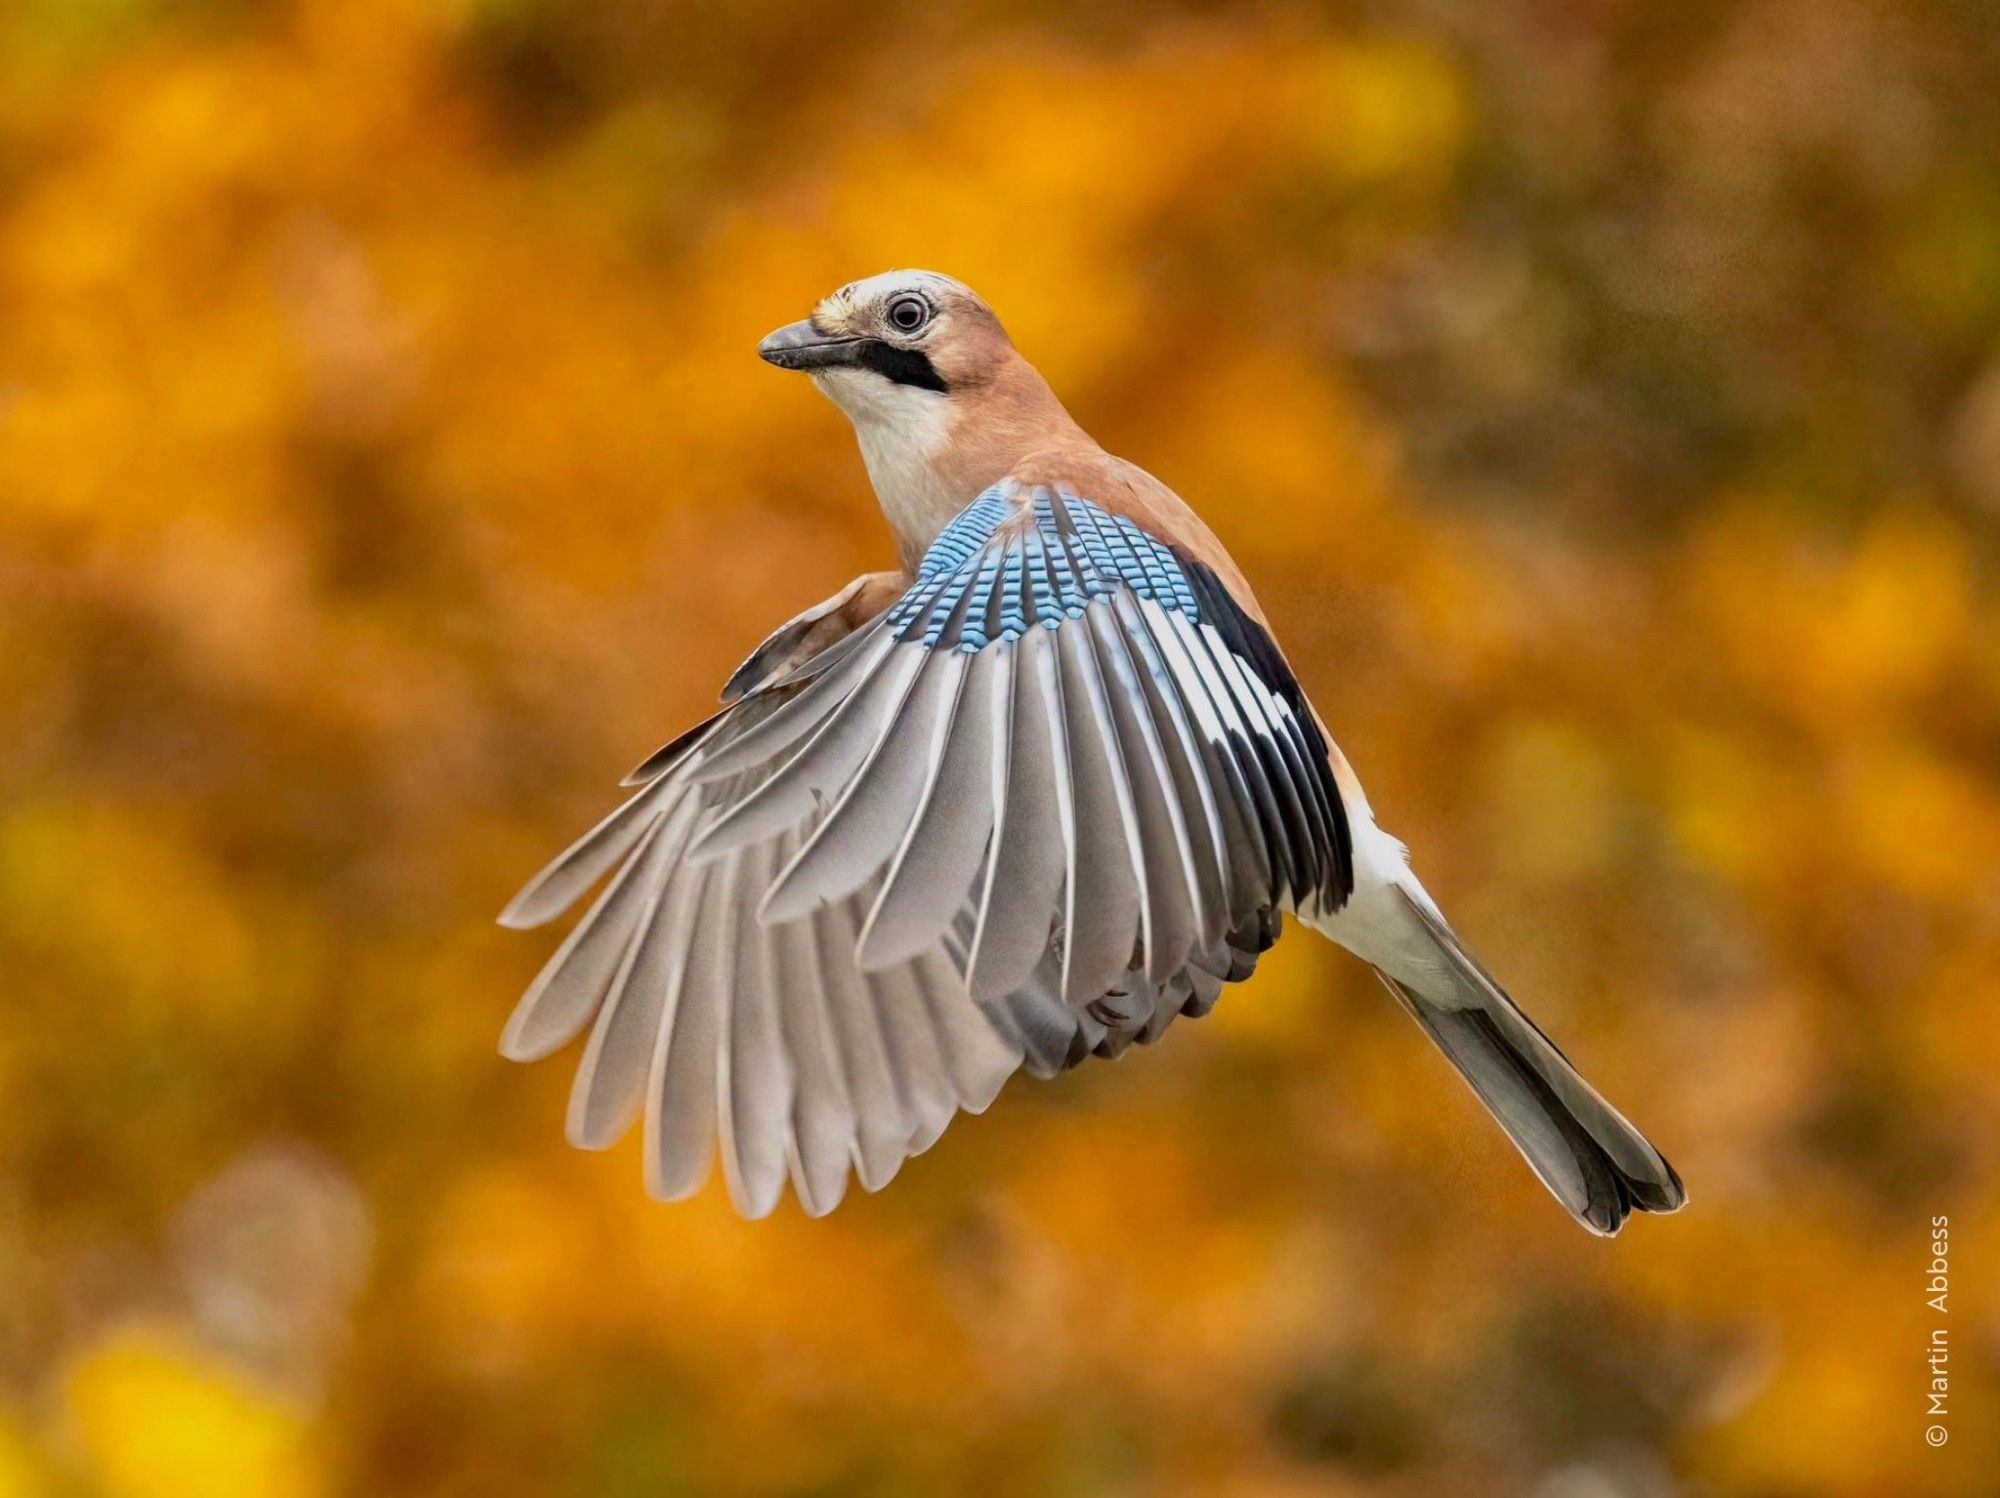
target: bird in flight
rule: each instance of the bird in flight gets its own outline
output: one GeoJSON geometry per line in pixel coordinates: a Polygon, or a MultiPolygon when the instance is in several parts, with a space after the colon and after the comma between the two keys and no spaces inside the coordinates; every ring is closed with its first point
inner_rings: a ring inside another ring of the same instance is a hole
{"type": "Polygon", "coordinates": [[[1017,1068],[1041,1078],[1161,1037],[1177,1017],[1203,1016],[1278,938],[1286,914],[1358,955],[1454,1064],[1556,1199],[1588,1230],[1613,1235],[1632,1211],[1674,1212],[1686,1193],[1664,1156],[1588,1084],[1468,951],[1420,884],[1290,669],[1246,579],[1196,513],[1160,481],[1091,440],[969,287],[937,273],[898,270],[847,285],[758,346],[769,364],[805,373],[849,418],[900,555],[899,569],[863,575],[777,629],[727,681],[721,711],[661,748],[626,778],[632,796],[528,883],[500,918],[514,928],[546,923],[611,876],[520,1001],[501,1040],[505,1056],[537,1060],[590,1030],[571,1094],[567,1135],[581,1147],[606,1148],[642,1116],[647,1189],[670,1200],[698,1190],[719,1150],[732,1203],[751,1218],[773,1211],[788,1178],[808,1214],[832,1211],[854,1176],[873,1191],[937,1139],[958,1110],[982,1112],[1017,1068]]]}

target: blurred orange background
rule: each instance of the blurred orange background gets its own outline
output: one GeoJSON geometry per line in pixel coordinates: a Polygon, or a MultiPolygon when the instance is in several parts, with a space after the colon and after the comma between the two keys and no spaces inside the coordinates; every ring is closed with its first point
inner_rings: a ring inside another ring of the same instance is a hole
{"type": "Polygon", "coordinates": [[[480,0],[18,0],[0,23],[0,1494],[1063,1493],[1980,1494],[2000,1467],[2000,598],[2000,13],[1978,0],[1627,0],[1250,6],[480,0]],[[1476,948],[1685,1173],[1693,1205],[1605,1244],[1576,1231],[1367,972],[1326,945],[1294,938],[1205,1022],[1049,1085],[1018,1081],[875,1198],[745,1226],[713,1188],[680,1207],[644,1198],[635,1142],[595,1157],[561,1143],[567,1066],[502,1064],[497,1030],[550,944],[491,923],[515,885],[613,801],[615,776],[691,720],[764,630],[891,554],[844,422],[752,346],[843,280],[899,264],[945,269],[980,287],[1090,430],[1178,487],[1231,545],[1383,815],[1476,948]],[[1951,1444],[1924,1445],[1932,1215],[1951,1219],[1951,1444]]]}

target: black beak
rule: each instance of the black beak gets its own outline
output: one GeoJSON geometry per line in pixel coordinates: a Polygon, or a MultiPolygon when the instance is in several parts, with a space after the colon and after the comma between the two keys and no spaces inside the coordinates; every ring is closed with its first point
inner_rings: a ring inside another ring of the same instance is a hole
{"type": "Polygon", "coordinates": [[[800,371],[853,366],[860,362],[864,340],[856,337],[830,335],[821,332],[809,321],[800,321],[775,330],[764,338],[758,346],[758,356],[778,368],[800,371]]]}

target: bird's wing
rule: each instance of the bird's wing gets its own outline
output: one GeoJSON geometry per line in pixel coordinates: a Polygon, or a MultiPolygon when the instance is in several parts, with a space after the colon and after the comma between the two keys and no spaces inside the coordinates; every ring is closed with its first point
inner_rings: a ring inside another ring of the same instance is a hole
{"type": "MultiPolygon", "coordinates": [[[[1352,886],[1351,834],[1318,725],[1268,634],[1191,554],[1064,486],[1004,483],[982,495],[938,536],[911,587],[887,611],[656,755],[637,794],[522,892],[503,920],[531,925],[564,909],[602,875],[618,871],[519,1006],[502,1045],[517,1058],[547,1055],[596,1019],[573,1099],[570,1133],[580,1144],[610,1143],[644,1103],[650,1184],[662,1196],[694,1190],[719,1139],[733,1199],[748,1214],[770,1210],[789,1171],[808,1210],[828,1210],[844,1190],[849,1159],[871,1189],[934,1140],[957,1108],[982,1109],[1017,1065],[1045,1074],[1081,1058],[1143,993],[1187,1001],[1197,1012],[1239,968],[1231,951],[1262,949],[1281,906],[1316,914],[1339,906],[1352,886]]],[[[1156,1035],[1168,1013],[1133,1021],[1156,1035]]]]}
{"type": "Polygon", "coordinates": [[[1060,931],[1065,999],[1083,1004],[1107,991],[1141,953],[1144,971],[1160,982],[1224,935],[1233,916],[1282,903],[1307,911],[1338,905],[1352,883],[1348,828],[1318,725],[1268,634],[1238,607],[1212,571],[1167,541],[1061,485],[998,485],[965,509],[933,543],[910,590],[879,618],[864,651],[880,661],[870,692],[848,694],[839,680],[822,682],[714,755],[699,774],[709,784],[752,768],[770,771],[693,842],[697,862],[813,824],[762,899],[767,925],[797,920],[879,878],[856,955],[867,970],[926,951],[968,905],[975,913],[968,984],[975,998],[999,997],[1023,980],[1060,931]]]}

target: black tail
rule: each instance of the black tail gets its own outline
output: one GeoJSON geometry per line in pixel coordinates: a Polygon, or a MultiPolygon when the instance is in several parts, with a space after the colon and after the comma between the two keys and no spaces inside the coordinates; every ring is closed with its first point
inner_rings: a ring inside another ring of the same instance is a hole
{"type": "Polygon", "coordinates": [[[1589,1230],[1606,1236],[1616,1234],[1631,1211],[1670,1213],[1685,1205],[1686,1191],[1678,1175],[1656,1148],[1585,1081],[1551,1040],[1522,1012],[1436,915],[1412,899],[1410,910],[1435,942],[1438,962],[1422,964],[1423,976],[1413,983],[1382,973],[1383,981],[1463,1075],[1549,1190],[1589,1230]]]}

